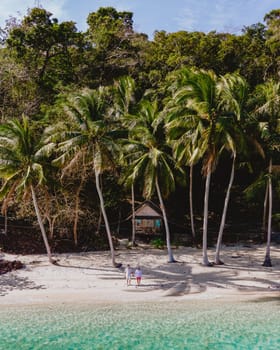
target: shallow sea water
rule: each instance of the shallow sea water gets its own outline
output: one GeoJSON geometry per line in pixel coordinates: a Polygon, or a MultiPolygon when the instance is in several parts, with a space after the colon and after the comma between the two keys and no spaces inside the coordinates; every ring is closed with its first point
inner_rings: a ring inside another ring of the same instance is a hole
{"type": "Polygon", "coordinates": [[[105,350],[159,350],[168,349],[175,350],[180,349],[189,350],[230,350],[234,349],[243,350],[275,350],[280,349],[280,298],[264,298],[258,301],[227,303],[215,300],[166,302],[137,304],[87,305],[72,305],[68,304],[41,306],[1,306],[0,311],[0,350],[35,350],[39,349],[56,350],[86,350],[90,349],[105,350]]]}

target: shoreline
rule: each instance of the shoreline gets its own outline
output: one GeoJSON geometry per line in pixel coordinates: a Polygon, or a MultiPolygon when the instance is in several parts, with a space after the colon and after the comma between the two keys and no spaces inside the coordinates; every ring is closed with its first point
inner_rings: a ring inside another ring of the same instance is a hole
{"type": "MultiPolygon", "coordinates": [[[[149,248],[123,249],[116,250],[116,261],[123,263],[122,268],[112,268],[109,252],[96,252],[57,254],[58,265],[49,264],[46,255],[18,255],[2,254],[2,258],[9,260],[19,260],[25,265],[24,269],[16,270],[0,276],[0,306],[34,306],[56,304],[85,304],[106,305],[128,303],[133,303],[187,301],[238,301],[280,297],[280,246],[275,245],[271,247],[271,255],[273,267],[262,267],[266,245],[253,245],[249,247],[239,246],[223,247],[221,257],[225,265],[206,267],[201,264],[202,250],[183,246],[173,250],[177,263],[168,263],[167,251],[149,248]],[[131,285],[127,288],[124,273],[125,264],[129,264],[134,268],[139,264],[143,271],[143,279],[140,287],[136,287],[134,278],[131,285]]],[[[214,249],[209,248],[208,252],[210,260],[214,255],[214,249]]]]}

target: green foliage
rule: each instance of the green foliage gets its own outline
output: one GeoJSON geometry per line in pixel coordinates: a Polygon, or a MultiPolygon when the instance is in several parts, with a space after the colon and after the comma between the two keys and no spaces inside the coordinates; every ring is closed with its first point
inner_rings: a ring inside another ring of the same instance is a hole
{"type": "Polygon", "coordinates": [[[266,174],[261,174],[253,183],[244,190],[245,199],[249,202],[253,202],[258,201],[262,202],[263,199],[265,195],[266,186],[267,182],[267,177],[264,175],[266,174]]]}
{"type": "Polygon", "coordinates": [[[31,116],[35,115],[39,111],[40,105],[40,97],[38,94],[38,87],[31,75],[29,70],[24,64],[17,62],[9,55],[9,51],[6,49],[0,49],[0,78],[1,82],[0,89],[0,112],[3,120],[9,120],[7,119],[18,117],[24,114],[31,116]]]}
{"type": "Polygon", "coordinates": [[[6,42],[7,47],[15,56],[18,62],[22,63],[30,72],[32,78],[44,92],[44,96],[48,93],[52,93],[56,85],[60,82],[64,84],[69,84],[75,82],[77,78],[76,73],[77,66],[79,62],[77,56],[79,52],[79,59],[81,62],[81,51],[83,47],[83,38],[82,34],[77,32],[74,22],[62,22],[60,25],[57,20],[51,18],[52,14],[44,9],[40,8],[32,8],[19,25],[10,28],[6,42]]]}
{"type": "Polygon", "coordinates": [[[97,84],[107,85],[113,82],[114,79],[119,78],[124,75],[128,75],[137,76],[136,67],[140,65],[140,61],[141,57],[140,53],[147,40],[147,36],[133,32],[133,14],[130,12],[119,12],[111,7],[102,7],[96,12],[90,13],[87,19],[88,27],[86,35],[88,42],[91,47],[88,52],[90,79],[96,79],[96,74],[98,78],[97,84]]]}
{"type": "Polygon", "coordinates": [[[264,19],[268,26],[267,36],[268,34],[267,44],[271,51],[275,54],[280,52],[280,9],[275,9],[265,15],[264,19]]]}
{"type": "MultiPolygon", "coordinates": [[[[104,173],[103,187],[106,208],[111,208],[114,216],[124,203],[125,193],[133,182],[144,197],[150,198],[154,193],[157,180],[165,198],[175,191],[178,183],[184,183],[184,173],[180,167],[194,166],[196,175],[210,166],[213,173],[219,161],[226,175],[229,156],[236,155],[241,164],[250,164],[252,171],[249,178],[247,170],[242,170],[246,180],[239,178],[240,183],[247,185],[259,179],[244,193],[250,202],[262,201],[265,189],[259,180],[266,169],[268,156],[272,156],[274,165],[279,165],[280,133],[279,110],[280,101],[279,76],[279,10],[275,10],[265,16],[266,25],[258,23],[244,28],[242,34],[189,32],[183,31],[172,33],[157,31],[150,42],[145,34],[134,32],[133,15],[130,11],[118,11],[111,7],[103,7],[87,17],[88,28],[85,33],[78,32],[73,21],[59,23],[47,10],[35,7],[19,22],[11,21],[4,36],[4,45],[0,50],[0,95],[1,129],[0,152],[2,181],[7,180],[1,191],[6,199],[13,183],[16,189],[27,189],[30,183],[41,184],[43,180],[48,180],[50,192],[51,214],[68,202],[68,218],[73,213],[74,203],[70,192],[82,195],[83,216],[94,211],[92,222],[98,217],[95,188],[86,193],[93,172],[104,173]],[[44,129],[44,145],[39,144],[44,129]],[[63,169],[53,168],[54,163],[63,169]],[[18,130],[12,136],[11,129],[18,130]],[[25,141],[19,142],[20,134],[25,141]]],[[[219,180],[213,177],[213,190],[219,197],[224,194],[219,180]]],[[[201,183],[199,175],[194,188],[197,197],[201,198],[201,183]]],[[[275,179],[276,193],[279,193],[279,181],[275,179]]],[[[50,208],[45,200],[45,208],[50,208]]],[[[41,192],[40,203],[44,196],[41,192]]]]}
{"type": "Polygon", "coordinates": [[[164,249],[165,245],[164,241],[160,238],[156,238],[158,239],[154,239],[149,243],[155,248],[160,249],[164,249]]]}
{"type": "Polygon", "coordinates": [[[23,117],[22,121],[16,120],[11,120],[0,126],[0,177],[4,182],[2,187],[0,193],[2,199],[8,198],[15,193],[19,196],[29,194],[31,186],[42,185],[46,180],[44,172],[44,164],[40,158],[36,153],[39,147],[40,140],[36,130],[27,118],[28,117],[23,117]]]}

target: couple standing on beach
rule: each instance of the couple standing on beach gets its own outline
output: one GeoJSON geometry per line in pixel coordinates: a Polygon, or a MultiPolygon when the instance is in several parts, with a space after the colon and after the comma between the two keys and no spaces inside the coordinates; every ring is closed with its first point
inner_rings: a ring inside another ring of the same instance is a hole
{"type": "Polygon", "coordinates": [[[135,270],[134,272],[132,268],[131,269],[129,263],[125,269],[125,274],[127,285],[128,286],[132,285],[131,284],[131,279],[133,275],[135,276],[136,280],[136,286],[140,286],[142,277],[142,271],[140,267],[138,266],[135,270]]]}

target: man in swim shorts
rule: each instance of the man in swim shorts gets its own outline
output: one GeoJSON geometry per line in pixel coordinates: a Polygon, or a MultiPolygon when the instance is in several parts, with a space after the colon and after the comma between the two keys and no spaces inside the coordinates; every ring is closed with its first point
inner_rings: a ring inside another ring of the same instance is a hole
{"type": "Polygon", "coordinates": [[[127,286],[131,285],[131,279],[133,271],[129,264],[128,264],[126,268],[125,269],[125,276],[127,284],[127,286]]]}

